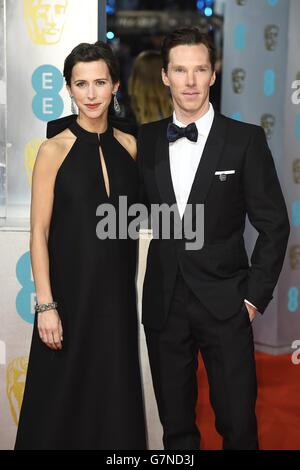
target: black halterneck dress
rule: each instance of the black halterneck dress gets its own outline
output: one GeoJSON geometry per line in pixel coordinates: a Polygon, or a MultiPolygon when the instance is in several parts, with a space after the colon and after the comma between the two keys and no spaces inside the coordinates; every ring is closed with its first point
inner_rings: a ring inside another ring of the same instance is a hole
{"type": "Polygon", "coordinates": [[[137,248],[137,241],[130,239],[120,239],[117,232],[115,239],[99,239],[96,234],[96,227],[101,218],[95,214],[99,204],[109,204],[114,207],[117,218],[119,214],[119,196],[127,196],[127,206],[138,201],[138,175],[136,163],[121,144],[115,138],[110,124],[103,134],[90,133],[79,126],[74,115],[48,123],[48,138],[68,127],[77,139],[58,171],[55,183],[53,209],[48,243],[50,267],[50,278],[54,301],[58,301],[58,311],[62,321],[64,333],[63,350],[53,351],[45,346],[40,339],[35,321],[26,384],[15,449],[146,449],[143,405],[138,352],[138,336],[135,283],[137,248]],[[106,193],[99,152],[99,144],[103,153],[109,179],[110,195],[106,193]]]}

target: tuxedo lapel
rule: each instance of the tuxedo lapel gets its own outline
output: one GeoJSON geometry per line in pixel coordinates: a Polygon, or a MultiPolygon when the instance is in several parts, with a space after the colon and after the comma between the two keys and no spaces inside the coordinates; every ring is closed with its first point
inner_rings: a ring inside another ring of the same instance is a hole
{"type": "Polygon", "coordinates": [[[213,123],[204,148],[202,156],[197,169],[188,200],[188,204],[203,204],[205,200],[213,180],[215,171],[217,167],[225,141],[226,133],[226,121],[219,113],[215,112],[213,123]]]}
{"type": "Polygon", "coordinates": [[[176,207],[175,209],[180,220],[172,179],[170,167],[169,154],[169,143],[167,139],[167,127],[170,122],[172,122],[172,115],[169,118],[162,121],[157,141],[155,155],[155,175],[158,188],[161,197],[162,203],[166,203],[170,206],[175,205],[176,207]]]}
{"type": "MultiPolygon", "coordinates": [[[[214,176],[225,141],[226,133],[226,121],[219,113],[215,112],[213,123],[209,134],[206,143],[191,189],[188,201],[188,204],[202,204],[204,203],[214,176]]],[[[177,222],[181,220],[179,214],[171,174],[169,156],[169,143],[167,139],[167,126],[172,120],[172,116],[162,121],[156,145],[155,156],[155,176],[162,203],[166,203],[170,206],[175,205],[177,213],[176,218],[177,222]]]]}

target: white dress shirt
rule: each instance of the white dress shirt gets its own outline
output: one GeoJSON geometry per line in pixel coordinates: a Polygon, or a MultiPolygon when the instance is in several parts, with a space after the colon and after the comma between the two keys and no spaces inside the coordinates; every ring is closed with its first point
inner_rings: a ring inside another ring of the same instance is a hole
{"type": "MultiPolygon", "coordinates": [[[[213,106],[209,102],[209,110],[199,119],[195,121],[198,131],[198,138],[197,142],[193,142],[185,137],[183,137],[174,142],[169,144],[170,165],[172,180],[178,208],[181,218],[182,218],[188,199],[198,166],[214,119],[214,111],[213,106]]],[[[173,114],[173,122],[180,127],[186,127],[186,125],[180,122],[176,117],[175,112],[173,114]]]]}
{"type": "MultiPolygon", "coordinates": [[[[172,181],[179,213],[182,219],[186,206],[198,166],[200,162],[207,139],[211,129],[214,118],[214,110],[212,104],[209,102],[209,109],[202,117],[195,121],[198,131],[198,137],[197,142],[193,142],[185,137],[183,137],[169,144],[170,166],[172,181]]],[[[186,127],[186,125],[180,122],[177,118],[175,112],[173,114],[173,122],[180,127],[186,127]]],[[[253,304],[245,299],[246,302],[256,308],[253,304]]]]}

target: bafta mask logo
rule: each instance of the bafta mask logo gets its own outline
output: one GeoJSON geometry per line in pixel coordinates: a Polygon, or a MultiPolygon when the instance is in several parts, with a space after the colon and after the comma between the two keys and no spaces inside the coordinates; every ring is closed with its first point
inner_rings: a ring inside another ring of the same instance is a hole
{"type": "Polygon", "coordinates": [[[289,251],[290,259],[290,263],[291,269],[295,270],[300,269],[300,245],[293,245],[295,246],[291,246],[289,251]]]}
{"type": "Polygon", "coordinates": [[[272,136],[274,131],[275,123],[276,122],[275,117],[271,114],[266,113],[261,116],[261,125],[263,128],[265,132],[267,139],[270,139],[272,136]]]}
{"type": "Polygon", "coordinates": [[[277,25],[271,24],[273,25],[268,25],[265,27],[264,34],[265,46],[268,51],[273,51],[276,49],[278,40],[279,32],[279,28],[277,25]]]}
{"type": "Polygon", "coordinates": [[[33,169],[38,151],[40,146],[44,140],[42,139],[34,139],[27,143],[27,144],[25,148],[25,155],[24,162],[28,180],[29,186],[31,186],[32,180],[32,175],[33,169]]]}
{"type": "Polygon", "coordinates": [[[299,184],[300,184],[300,159],[297,159],[293,161],[293,177],[294,183],[299,184]]]}
{"type": "Polygon", "coordinates": [[[248,0],[236,0],[236,4],[242,6],[246,5],[247,1],[248,0]]]}
{"type": "Polygon", "coordinates": [[[28,33],[31,39],[35,44],[44,45],[51,45],[56,44],[60,41],[64,26],[68,0],[23,0],[25,21],[26,21],[28,33]]]}
{"type": "Polygon", "coordinates": [[[243,93],[244,89],[246,74],[245,70],[241,68],[236,68],[232,70],[232,85],[234,93],[239,94],[243,93]]]}
{"type": "Polygon", "coordinates": [[[28,357],[24,356],[16,358],[8,364],[6,374],[6,390],[11,412],[14,421],[16,425],[18,424],[20,411],[22,403],[25,385],[26,376],[28,364],[28,357]]]}

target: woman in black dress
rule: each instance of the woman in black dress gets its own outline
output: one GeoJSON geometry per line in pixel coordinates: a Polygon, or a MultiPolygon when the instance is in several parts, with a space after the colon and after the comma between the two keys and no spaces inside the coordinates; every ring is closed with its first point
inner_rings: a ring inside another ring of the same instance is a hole
{"type": "Polygon", "coordinates": [[[27,377],[16,442],[15,449],[100,449],[113,450],[146,448],[144,417],[139,363],[135,281],[137,241],[129,238],[112,237],[100,240],[95,230],[101,218],[96,215],[97,207],[104,203],[112,206],[119,217],[119,196],[126,196],[128,207],[138,201],[138,175],[136,161],[136,143],[134,137],[112,127],[108,119],[108,110],[112,97],[117,108],[115,96],[119,83],[118,68],[111,50],[107,44],[99,42],[93,44],[79,44],[65,60],[64,75],[69,93],[79,113],[48,123],[48,140],[40,147],[33,174],[31,217],[31,257],[37,297],[37,307],[27,377]]]}

